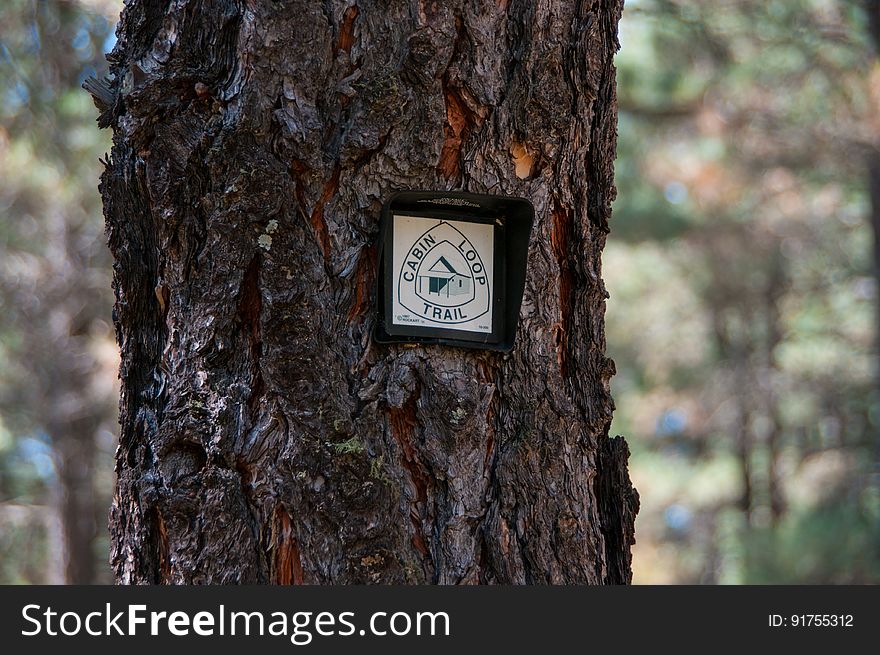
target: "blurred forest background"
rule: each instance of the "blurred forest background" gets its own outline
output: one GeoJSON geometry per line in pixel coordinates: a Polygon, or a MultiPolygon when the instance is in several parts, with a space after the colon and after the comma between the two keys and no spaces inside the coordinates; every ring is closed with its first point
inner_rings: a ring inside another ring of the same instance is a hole
{"type": "MultiPolygon", "coordinates": [[[[877,257],[880,250],[880,0],[626,0],[618,59],[620,104],[618,194],[605,260],[608,345],[619,371],[612,385],[617,405],[614,432],[627,436],[632,450],[631,473],[642,498],[633,571],[636,583],[880,583],[880,384],[877,257]]],[[[113,485],[112,455],[116,439],[117,357],[111,318],[110,267],[97,188],[100,158],[109,148],[109,133],[95,128],[96,111],[80,85],[87,76],[104,74],[121,1],[115,0],[4,0],[0,5],[0,583],[108,582],[106,519],[113,485]]]]}

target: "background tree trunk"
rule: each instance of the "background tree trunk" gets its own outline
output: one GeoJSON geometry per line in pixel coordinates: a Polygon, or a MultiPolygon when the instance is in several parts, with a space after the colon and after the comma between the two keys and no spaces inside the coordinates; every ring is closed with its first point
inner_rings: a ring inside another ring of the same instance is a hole
{"type": "Polygon", "coordinates": [[[626,443],[607,435],[613,407],[609,389],[614,364],[604,355],[604,287],[599,266],[612,203],[616,124],[614,55],[621,2],[550,0],[247,2],[231,0],[134,0],[124,11],[112,60],[113,80],[102,122],[114,125],[114,145],[101,186],[115,267],[116,323],[122,354],[121,438],[117,456],[118,485],[111,517],[113,567],[122,583],[623,583],[630,580],[630,553],[638,499],[628,480],[626,443]],[[395,189],[440,188],[526,196],[537,206],[517,347],[510,355],[439,347],[378,346],[371,342],[379,206],[395,189]]]}
{"type": "MultiPolygon", "coordinates": [[[[875,142],[867,154],[867,184],[870,203],[868,213],[868,221],[872,230],[873,240],[873,272],[878,289],[880,287],[880,135],[875,135],[875,142]]],[[[880,60],[880,0],[864,0],[864,7],[868,17],[868,22],[875,58],[880,60]]],[[[876,378],[875,399],[880,396],[880,294],[877,294],[878,300],[875,309],[875,374],[876,378]]],[[[875,432],[874,437],[872,482],[880,489],[880,434],[875,432]]]]}

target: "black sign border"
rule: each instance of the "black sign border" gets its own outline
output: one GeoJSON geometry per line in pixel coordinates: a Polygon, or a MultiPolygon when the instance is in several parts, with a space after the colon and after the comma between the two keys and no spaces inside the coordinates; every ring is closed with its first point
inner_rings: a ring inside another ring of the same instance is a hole
{"type": "Polygon", "coordinates": [[[529,238],[534,220],[534,207],[524,198],[445,191],[404,191],[394,195],[383,205],[377,253],[378,269],[376,279],[377,322],[372,336],[377,343],[412,343],[448,345],[466,348],[509,351],[513,348],[525,280],[525,270],[529,238]],[[461,222],[494,223],[492,323],[492,332],[488,333],[430,327],[394,325],[392,321],[393,257],[393,215],[405,215],[461,222]]]}

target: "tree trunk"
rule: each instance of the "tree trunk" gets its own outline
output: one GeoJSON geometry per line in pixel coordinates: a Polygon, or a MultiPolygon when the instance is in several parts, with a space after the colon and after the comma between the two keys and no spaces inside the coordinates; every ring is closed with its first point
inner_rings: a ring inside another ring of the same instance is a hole
{"type": "Polygon", "coordinates": [[[92,416],[62,424],[50,422],[51,433],[56,439],[58,484],[56,506],[62,523],[64,579],[67,584],[94,584],[96,580],[96,560],[93,545],[96,536],[94,480],[94,457],[95,443],[92,430],[96,430],[92,416]]]}
{"type": "Polygon", "coordinates": [[[117,457],[118,483],[111,519],[113,566],[121,583],[624,583],[630,580],[630,548],[638,499],[628,480],[626,442],[607,436],[613,407],[608,384],[615,367],[604,355],[604,287],[599,266],[612,202],[616,125],[614,55],[621,2],[368,0],[241,2],[234,0],[133,0],[122,15],[102,122],[115,128],[114,146],[101,185],[115,274],[115,319],[122,356],[121,436],[117,457]],[[379,346],[372,342],[378,220],[382,201],[396,190],[422,188],[523,195],[537,207],[517,346],[510,355],[433,346],[379,346]]]}

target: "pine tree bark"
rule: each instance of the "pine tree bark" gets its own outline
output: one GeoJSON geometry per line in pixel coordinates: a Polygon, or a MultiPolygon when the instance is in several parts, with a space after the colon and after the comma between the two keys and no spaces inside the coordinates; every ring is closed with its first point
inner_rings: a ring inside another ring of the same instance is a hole
{"type": "Polygon", "coordinates": [[[101,184],[111,251],[115,259],[115,321],[122,353],[121,437],[117,456],[118,485],[111,515],[112,563],[120,583],[624,583],[630,581],[630,553],[638,499],[628,480],[626,443],[607,436],[613,407],[608,385],[614,365],[604,354],[604,288],[599,267],[612,202],[616,125],[614,55],[621,2],[433,0],[253,2],[230,0],[133,0],[123,13],[111,61],[114,74],[100,121],[114,127],[114,145],[101,184]],[[537,207],[517,347],[509,355],[444,347],[379,346],[372,342],[377,229],[381,202],[397,189],[453,189],[526,196],[537,207]]]}

